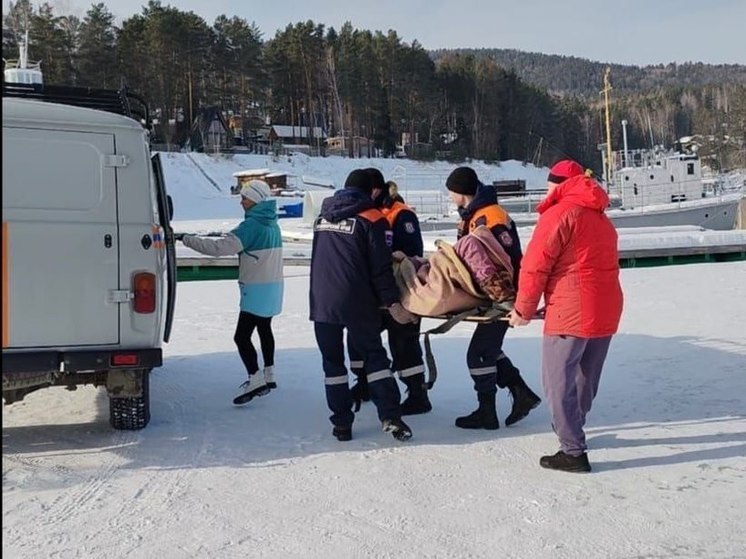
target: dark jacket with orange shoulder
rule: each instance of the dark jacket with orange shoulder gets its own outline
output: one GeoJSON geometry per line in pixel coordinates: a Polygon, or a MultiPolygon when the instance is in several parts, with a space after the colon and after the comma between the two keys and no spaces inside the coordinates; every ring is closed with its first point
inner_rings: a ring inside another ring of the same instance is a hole
{"type": "Polygon", "coordinates": [[[386,198],[380,207],[381,211],[386,218],[393,235],[392,251],[400,251],[409,257],[418,256],[423,256],[423,241],[419,221],[416,214],[413,209],[404,203],[390,198],[386,198]]]}
{"type": "Polygon", "coordinates": [[[515,305],[516,310],[525,318],[533,315],[543,294],[546,307],[544,333],[548,335],[567,335],[584,338],[605,337],[617,332],[623,306],[623,296],[619,280],[617,233],[613,224],[605,214],[610,199],[594,179],[580,175],[566,180],[554,188],[537,208],[540,216],[524,257],[520,278],[520,287],[515,305]]]}
{"type": "Polygon", "coordinates": [[[480,184],[473,200],[467,207],[458,209],[461,220],[458,225],[458,238],[465,236],[480,226],[486,226],[492,233],[505,250],[511,259],[514,271],[514,284],[517,284],[518,280],[522,257],[521,245],[516,226],[505,210],[498,204],[496,191],[493,187],[480,184]]]}
{"type": "Polygon", "coordinates": [[[387,307],[400,300],[400,294],[394,278],[392,266],[391,235],[387,220],[364,191],[346,187],[323,201],[320,214],[314,224],[310,280],[310,317],[312,321],[346,325],[363,321],[379,324],[381,315],[380,306],[387,307]]]}

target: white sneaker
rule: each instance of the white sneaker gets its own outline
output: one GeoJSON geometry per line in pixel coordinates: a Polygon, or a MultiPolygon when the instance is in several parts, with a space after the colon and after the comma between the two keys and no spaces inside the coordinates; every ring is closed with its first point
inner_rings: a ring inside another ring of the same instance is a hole
{"type": "Polygon", "coordinates": [[[274,366],[270,366],[263,369],[263,373],[264,379],[267,385],[270,389],[274,389],[278,387],[274,379],[274,366]]]}
{"type": "Polygon", "coordinates": [[[269,393],[270,389],[267,385],[264,379],[264,376],[259,374],[254,374],[249,377],[249,379],[240,385],[239,391],[233,401],[234,405],[241,405],[247,403],[255,397],[263,396],[269,393]]]}

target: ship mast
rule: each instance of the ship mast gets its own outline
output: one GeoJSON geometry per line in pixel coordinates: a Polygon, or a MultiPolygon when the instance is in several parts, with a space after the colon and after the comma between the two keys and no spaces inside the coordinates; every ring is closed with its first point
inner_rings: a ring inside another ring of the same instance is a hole
{"type": "Polygon", "coordinates": [[[29,46],[29,29],[28,22],[26,19],[24,36],[19,43],[19,60],[2,60],[5,62],[4,77],[5,82],[10,83],[30,84],[33,85],[43,83],[43,78],[40,66],[41,62],[29,62],[28,58],[29,46]]]}
{"type": "Polygon", "coordinates": [[[606,163],[604,167],[605,179],[608,190],[612,176],[611,168],[612,164],[611,126],[610,115],[609,93],[612,88],[609,78],[610,74],[610,67],[607,66],[604,75],[604,89],[600,92],[604,94],[605,112],[606,146],[606,163]]]}

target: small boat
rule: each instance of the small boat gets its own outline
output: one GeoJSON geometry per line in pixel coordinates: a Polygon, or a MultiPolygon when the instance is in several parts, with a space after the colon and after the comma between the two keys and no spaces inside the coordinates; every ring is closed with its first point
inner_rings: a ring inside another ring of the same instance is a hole
{"type": "MultiPolygon", "coordinates": [[[[704,179],[702,165],[695,145],[688,144],[683,137],[672,150],[659,146],[649,149],[630,150],[627,145],[626,120],[622,120],[624,149],[612,152],[610,127],[608,94],[611,88],[607,69],[602,93],[606,93],[606,144],[601,144],[604,173],[604,185],[611,199],[611,207],[606,213],[618,228],[692,225],[713,230],[733,230],[739,218],[739,209],[745,196],[743,183],[728,185],[721,177],[704,179]]],[[[534,211],[542,196],[535,194],[517,199],[513,193],[499,198],[519,226],[533,225],[539,216],[534,211]]]]}

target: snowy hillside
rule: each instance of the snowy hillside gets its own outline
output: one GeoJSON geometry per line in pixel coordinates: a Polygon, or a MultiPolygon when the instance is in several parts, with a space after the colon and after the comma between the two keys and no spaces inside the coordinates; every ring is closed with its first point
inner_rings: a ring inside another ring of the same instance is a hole
{"type": "MultiPolygon", "coordinates": [[[[174,201],[175,211],[174,219],[178,221],[202,219],[234,218],[237,214],[235,197],[230,195],[230,187],[236,183],[233,173],[248,169],[269,169],[274,172],[281,171],[291,174],[290,181],[300,188],[325,190],[313,183],[332,184],[339,188],[343,186],[346,176],[355,168],[376,167],[380,169],[387,180],[395,180],[406,200],[413,200],[416,191],[445,191],[445,179],[457,165],[445,162],[422,163],[405,159],[352,159],[335,156],[320,158],[301,154],[279,157],[260,155],[239,154],[226,156],[195,153],[161,153],[167,189],[174,201]],[[196,199],[198,204],[191,203],[196,199]]],[[[477,172],[483,182],[490,183],[495,180],[520,179],[526,180],[527,188],[539,188],[545,185],[548,170],[509,160],[498,165],[489,165],[478,162],[469,163],[477,172]]]]}

